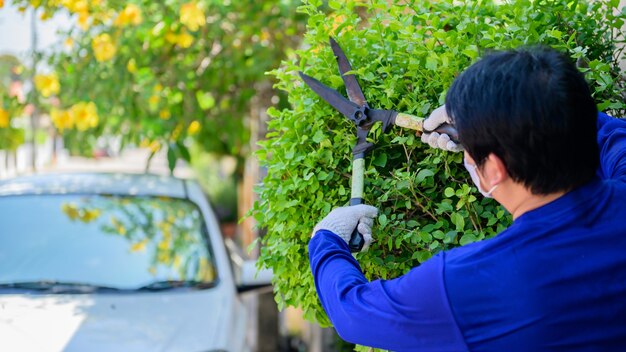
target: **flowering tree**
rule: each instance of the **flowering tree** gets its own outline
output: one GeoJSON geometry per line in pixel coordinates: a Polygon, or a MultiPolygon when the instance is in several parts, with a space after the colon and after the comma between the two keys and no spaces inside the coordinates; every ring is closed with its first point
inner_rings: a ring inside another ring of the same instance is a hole
{"type": "MultiPolygon", "coordinates": [[[[258,93],[259,82],[268,82],[264,72],[277,65],[284,56],[285,48],[295,44],[296,34],[301,31],[299,18],[295,16],[296,3],[288,0],[215,2],[204,0],[178,0],[159,2],[144,0],[126,1],[104,0],[13,0],[18,6],[35,8],[43,21],[60,11],[70,13],[77,25],[65,34],[65,49],[60,48],[47,59],[54,73],[37,77],[37,88],[43,97],[58,96],[59,106],[48,106],[54,126],[64,135],[67,147],[75,153],[87,153],[104,136],[120,136],[122,145],[134,144],[150,147],[153,152],[166,147],[171,168],[179,157],[189,160],[188,141],[193,140],[205,151],[242,157],[247,154],[249,131],[246,119],[250,114],[250,102],[258,93]]],[[[282,102],[281,95],[267,94],[264,107],[282,102]]]]}

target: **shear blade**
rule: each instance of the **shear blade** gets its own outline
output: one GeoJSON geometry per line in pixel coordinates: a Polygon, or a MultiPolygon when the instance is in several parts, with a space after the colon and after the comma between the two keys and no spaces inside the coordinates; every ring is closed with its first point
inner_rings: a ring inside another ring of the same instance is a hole
{"type": "Polygon", "coordinates": [[[351,119],[353,118],[355,111],[360,110],[360,106],[350,101],[344,97],[335,90],[323,84],[314,78],[307,75],[301,72],[298,73],[305,83],[323,99],[341,113],[345,116],[351,119]]]}
{"type": "Polygon", "coordinates": [[[367,106],[367,103],[363,93],[354,74],[344,74],[352,70],[351,65],[344,52],[334,38],[330,37],[330,44],[338,64],[340,74],[345,84],[348,96],[350,100],[360,106],[367,106]]]}

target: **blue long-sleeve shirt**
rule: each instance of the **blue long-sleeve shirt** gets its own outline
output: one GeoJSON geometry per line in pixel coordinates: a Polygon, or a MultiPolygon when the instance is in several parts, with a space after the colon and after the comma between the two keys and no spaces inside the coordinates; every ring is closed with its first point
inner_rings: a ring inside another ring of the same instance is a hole
{"type": "Polygon", "coordinates": [[[609,351],[626,350],[626,122],[600,113],[598,117],[598,140],[601,163],[596,179],[541,207],[525,213],[514,221],[511,226],[496,237],[440,253],[401,277],[391,280],[367,281],[345,242],[333,233],[325,230],[319,230],[309,243],[310,263],[317,291],[323,306],[340,336],[350,342],[397,351],[480,351],[605,350],[609,351]]]}

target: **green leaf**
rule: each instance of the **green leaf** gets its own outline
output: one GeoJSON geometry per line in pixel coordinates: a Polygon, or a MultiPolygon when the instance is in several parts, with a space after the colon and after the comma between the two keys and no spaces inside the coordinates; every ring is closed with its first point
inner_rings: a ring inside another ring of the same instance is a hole
{"type": "Polygon", "coordinates": [[[454,196],[455,194],[454,188],[448,187],[444,190],[444,195],[449,198],[454,196]]]}
{"type": "Polygon", "coordinates": [[[432,257],[432,253],[428,251],[420,251],[417,258],[420,263],[422,263],[426,261],[432,257]]]}
{"type": "Polygon", "coordinates": [[[342,5],[340,1],[334,0],[329,0],[328,3],[329,7],[335,10],[337,10],[341,9],[342,5]]]}
{"type": "Polygon", "coordinates": [[[381,226],[381,227],[385,227],[387,225],[388,221],[387,216],[384,214],[380,214],[378,217],[378,221],[381,226]]]}
{"type": "Polygon", "coordinates": [[[196,92],[196,97],[199,105],[202,110],[207,110],[212,109],[215,105],[215,100],[213,96],[210,92],[205,92],[200,91],[196,92]]]}
{"type": "Polygon", "coordinates": [[[451,214],[450,218],[452,222],[456,227],[457,232],[458,231],[462,231],[463,230],[465,226],[465,222],[463,216],[460,214],[455,212],[451,214]]]}
{"type": "Polygon", "coordinates": [[[444,243],[449,244],[453,243],[456,241],[457,233],[456,231],[450,231],[446,233],[443,240],[444,243]]]}
{"type": "Polygon", "coordinates": [[[383,153],[379,154],[378,154],[374,160],[371,162],[375,165],[379,167],[385,167],[385,166],[387,162],[387,155],[383,153]]]}
{"type": "Polygon", "coordinates": [[[431,170],[427,169],[423,169],[419,171],[415,178],[417,183],[421,183],[428,177],[430,177],[434,175],[434,172],[431,170]]]}
{"type": "Polygon", "coordinates": [[[419,231],[419,235],[422,241],[428,243],[431,241],[432,241],[432,237],[429,233],[421,231],[420,233],[419,231]]]}
{"type": "Polygon", "coordinates": [[[459,241],[459,242],[462,246],[467,244],[475,242],[476,240],[475,236],[470,234],[467,234],[463,235],[459,241]]]}
{"type": "Polygon", "coordinates": [[[313,135],[312,140],[316,143],[321,143],[326,137],[322,131],[320,130],[319,130],[313,135]]]}
{"type": "Polygon", "coordinates": [[[248,245],[246,251],[248,254],[252,253],[252,252],[259,244],[261,239],[260,238],[256,238],[248,245]]]}
{"type": "Polygon", "coordinates": [[[436,71],[438,67],[438,61],[437,57],[433,56],[430,56],[426,58],[426,62],[425,67],[433,71],[436,71]]]}
{"type": "Polygon", "coordinates": [[[169,167],[170,172],[173,172],[175,168],[177,159],[176,150],[175,151],[176,148],[174,144],[170,144],[170,145],[167,151],[168,169],[169,167]]]}
{"type": "Polygon", "coordinates": [[[191,162],[191,157],[189,152],[187,148],[181,141],[177,141],[176,144],[177,150],[180,157],[187,162],[191,162]]]}

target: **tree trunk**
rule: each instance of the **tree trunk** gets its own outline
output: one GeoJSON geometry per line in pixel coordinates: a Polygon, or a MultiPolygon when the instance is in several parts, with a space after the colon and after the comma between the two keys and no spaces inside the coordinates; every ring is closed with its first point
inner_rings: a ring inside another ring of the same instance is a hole
{"type": "Polygon", "coordinates": [[[32,61],[32,71],[31,82],[32,86],[31,91],[31,102],[34,108],[30,118],[31,132],[31,168],[34,173],[36,170],[36,159],[37,155],[36,146],[36,138],[38,113],[39,111],[38,106],[37,91],[35,88],[35,78],[38,59],[37,46],[37,29],[36,25],[37,19],[37,12],[35,8],[33,8],[31,14],[31,39],[32,61]]]}

